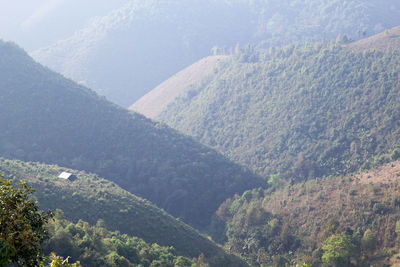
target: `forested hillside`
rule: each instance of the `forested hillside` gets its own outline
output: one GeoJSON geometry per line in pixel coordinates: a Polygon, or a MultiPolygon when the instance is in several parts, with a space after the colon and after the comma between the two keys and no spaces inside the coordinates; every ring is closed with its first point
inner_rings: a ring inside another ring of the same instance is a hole
{"type": "Polygon", "coordinates": [[[79,82],[83,82],[111,100],[123,106],[129,106],[139,98],[178,71],[209,54],[211,49],[217,53],[229,52],[236,44],[245,45],[249,43],[263,47],[308,41],[317,41],[325,39],[334,39],[341,34],[346,34],[353,39],[357,39],[374,34],[383,30],[400,24],[400,3],[396,0],[369,1],[361,0],[346,1],[338,0],[237,0],[226,1],[204,0],[183,1],[173,0],[164,1],[152,0],[133,0],[106,16],[94,19],[92,23],[67,39],[61,40],[48,47],[35,51],[31,54],[40,62],[79,82]]]}
{"type": "Polygon", "coordinates": [[[50,237],[42,246],[45,255],[49,255],[52,253],[65,258],[70,257],[72,262],[79,261],[84,266],[105,266],[109,267],[118,266],[143,266],[188,267],[192,266],[193,262],[189,257],[178,256],[174,248],[161,246],[156,243],[150,244],[146,242],[142,239],[117,232],[110,232],[104,227],[103,223],[100,219],[95,226],[84,221],[80,220],[75,224],[63,218],[63,214],[61,210],[57,210],[54,219],[49,222],[48,226],[50,237]]]}
{"type": "Polygon", "coordinates": [[[242,255],[252,264],[256,266],[284,266],[290,262],[307,263],[314,267],[323,266],[398,266],[399,261],[400,223],[400,199],[399,190],[400,162],[396,161],[369,172],[362,172],[340,177],[319,179],[293,185],[283,184],[277,189],[247,191],[242,195],[229,199],[221,206],[216,214],[214,238],[226,243],[227,248],[242,255]]]}
{"type": "MultiPolygon", "coordinates": [[[[39,203],[39,207],[43,210],[51,210],[62,209],[65,219],[77,223],[82,227],[87,224],[77,222],[82,220],[94,225],[100,223],[101,227],[114,231],[119,231],[121,235],[114,234],[119,239],[126,239],[121,234],[126,234],[136,236],[146,241],[164,246],[173,246],[176,253],[193,258],[204,254],[208,262],[213,265],[221,264],[225,265],[229,263],[242,266],[241,261],[233,256],[228,255],[214,243],[189,226],[156,207],[148,201],[140,198],[122,189],[114,183],[89,173],[68,169],[54,165],[48,165],[37,163],[28,163],[17,160],[9,160],[0,158],[0,172],[6,178],[11,178],[15,181],[25,180],[35,191],[34,195],[39,203]],[[57,177],[64,170],[75,174],[79,178],[72,182],[57,177]]],[[[83,251],[85,247],[91,251],[85,260],[92,263],[88,266],[98,266],[92,262],[99,259],[94,256],[102,251],[100,247],[106,244],[98,244],[92,239],[99,238],[101,233],[94,234],[92,230],[86,229],[89,235],[94,236],[75,238],[59,228],[57,222],[53,224],[52,237],[46,248],[48,250],[52,249],[59,255],[85,258],[83,251]],[[94,247],[92,252],[89,245],[90,241],[94,247]]],[[[124,251],[133,257],[134,254],[124,251]]]]}
{"type": "Polygon", "coordinates": [[[164,125],[155,123],[138,114],[129,112],[99,97],[93,92],[35,63],[25,52],[13,44],[0,42],[0,124],[4,126],[0,134],[0,155],[7,158],[54,163],[80,170],[85,170],[96,173],[115,182],[123,188],[149,200],[170,213],[197,227],[203,228],[207,226],[211,216],[221,202],[235,193],[261,185],[260,178],[244,168],[230,162],[216,152],[180,134],[164,125]]]}
{"type": "Polygon", "coordinates": [[[397,158],[400,139],[399,113],[400,109],[400,52],[396,50],[384,52],[375,50],[361,51],[346,48],[339,44],[314,43],[303,46],[289,46],[282,48],[272,48],[265,52],[256,51],[248,48],[220,66],[214,75],[202,81],[187,94],[171,104],[158,118],[171,126],[224,153],[232,159],[253,168],[260,174],[277,179],[281,177],[298,181],[310,178],[352,172],[361,168],[367,169],[397,158]]]}

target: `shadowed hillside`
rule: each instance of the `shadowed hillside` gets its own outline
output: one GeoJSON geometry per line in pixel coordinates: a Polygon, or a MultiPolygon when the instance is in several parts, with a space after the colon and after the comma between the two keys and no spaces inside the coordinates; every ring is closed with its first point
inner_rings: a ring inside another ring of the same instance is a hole
{"type": "Polygon", "coordinates": [[[236,192],[240,192],[260,185],[260,178],[243,168],[228,161],[216,152],[161,124],[152,122],[141,115],[129,112],[99,97],[93,92],[35,63],[26,53],[12,44],[0,42],[0,123],[6,128],[0,132],[0,155],[7,158],[16,158],[27,161],[38,161],[57,164],[81,170],[91,171],[115,182],[123,188],[142,197],[146,198],[175,216],[181,218],[186,222],[201,228],[207,226],[211,215],[222,201],[236,192]]]}
{"type": "MultiPolygon", "coordinates": [[[[74,222],[81,220],[89,222],[93,225],[102,220],[106,229],[140,237],[147,241],[165,246],[173,246],[179,254],[191,257],[197,257],[202,253],[214,264],[232,261],[231,263],[240,265],[240,260],[229,256],[212,242],[192,228],[156,207],[148,201],[140,198],[122,189],[114,183],[89,173],[64,168],[54,165],[48,165],[37,163],[28,163],[17,160],[8,160],[0,158],[0,172],[4,177],[13,179],[24,180],[37,191],[34,194],[38,201],[41,209],[53,211],[57,209],[63,210],[65,218],[74,222]],[[64,171],[75,173],[78,179],[73,182],[58,178],[59,174],[64,171]]],[[[64,250],[68,250],[68,244],[64,244],[64,250]]],[[[69,253],[64,256],[74,256],[69,253]]],[[[57,242],[55,236],[53,242],[57,242]]]]}

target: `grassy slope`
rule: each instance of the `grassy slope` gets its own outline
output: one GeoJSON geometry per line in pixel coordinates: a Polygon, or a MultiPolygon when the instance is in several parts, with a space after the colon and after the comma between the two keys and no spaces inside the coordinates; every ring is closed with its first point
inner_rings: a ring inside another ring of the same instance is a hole
{"type": "Polygon", "coordinates": [[[126,190],[148,199],[168,212],[197,227],[204,228],[208,225],[211,215],[222,201],[235,193],[260,185],[260,178],[240,166],[233,164],[216,152],[173,130],[162,124],[155,123],[136,113],[131,113],[99,97],[93,92],[43,67],[34,61],[23,51],[14,45],[0,42],[0,124],[7,127],[0,132],[0,155],[7,158],[15,158],[27,161],[37,161],[60,165],[96,173],[115,182],[126,190]]]}
{"type": "Polygon", "coordinates": [[[375,164],[375,157],[390,153],[400,142],[398,117],[400,97],[400,53],[396,51],[383,52],[375,51],[360,52],[330,44],[310,44],[303,47],[299,46],[271,49],[267,52],[254,52],[247,50],[221,65],[214,75],[204,80],[191,90],[195,93],[188,94],[174,101],[158,118],[171,126],[224,153],[232,159],[252,168],[262,175],[278,174],[288,178],[302,179],[357,170],[361,166],[367,168],[375,164]]]}
{"type": "Polygon", "coordinates": [[[378,34],[352,43],[346,46],[355,50],[371,50],[373,49],[383,51],[391,51],[400,49],[400,26],[391,29],[387,29],[387,30],[379,34],[378,34]]]}
{"type": "Polygon", "coordinates": [[[129,109],[140,113],[149,118],[153,119],[159,115],[166,107],[178,97],[190,91],[191,87],[209,75],[221,61],[227,58],[227,56],[220,55],[218,56],[210,56],[202,59],[181,71],[176,74],[149,92],[129,107],[129,109]]]}
{"type": "Polygon", "coordinates": [[[36,191],[34,195],[37,199],[42,210],[49,210],[62,209],[67,219],[75,222],[81,219],[95,225],[99,219],[104,220],[107,229],[141,237],[148,242],[156,243],[166,246],[174,246],[178,253],[195,258],[202,252],[213,262],[222,262],[229,259],[239,264],[241,262],[230,257],[225,252],[195,230],[156,207],[148,201],[140,198],[120,188],[116,184],[92,174],[60,167],[55,165],[48,165],[37,163],[27,163],[16,160],[0,159],[0,172],[4,177],[27,181],[36,191]],[[56,177],[63,171],[76,173],[79,179],[73,182],[63,180],[56,177]]]}

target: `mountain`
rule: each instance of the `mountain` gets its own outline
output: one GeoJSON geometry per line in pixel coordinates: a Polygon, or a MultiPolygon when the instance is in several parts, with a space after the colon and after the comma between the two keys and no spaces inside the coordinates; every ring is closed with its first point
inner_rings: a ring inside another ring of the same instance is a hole
{"type": "Polygon", "coordinates": [[[33,61],[24,51],[13,44],[0,42],[0,124],[5,127],[0,133],[0,156],[7,158],[14,158],[26,161],[38,161],[93,172],[113,181],[126,190],[148,199],[171,214],[203,230],[207,226],[212,214],[221,202],[236,193],[262,185],[261,179],[245,168],[232,163],[216,152],[173,130],[162,124],[153,122],[138,114],[127,111],[97,96],[94,92],[71,81],[33,61]]]}
{"type": "Polygon", "coordinates": [[[374,49],[384,51],[400,50],[400,26],[388,29],[381,33],[352,43],[347,46],[357,50],[369,50],[374,49]]]}
{"type": "MultiPolygon", "coordinates": [[[[93,174],[57,166],[31,162],[25,162],[0,158],[0,173],[6,178],[11,178],[15,181],[25,180],[35,191],[34,195],[39,203],[39,207],[43,210],[52,210],[61,209],[65,218],[76,223],[81,220],[88,222],[93,225],[101,223],[104,228],[139,237],[149,242],[165,246],[173,246],[179,254],[191,257],[197,257],[202,253],[213,263],[228,261],[237,262],[240,266],[240,260],[228,255],[214,243],[183,222],[174,218],[148,201],[140,198],[124,190],[114,183],[99,177],[93,174]],[[74,173],[78,178],[73,182],[59,178],[58,175],[64,171],[74,173]]],[[[57,236],[53,236],[49,242],[57,242],[57,236]]],[[[65,243],[63,249],[68,250],[69,246],[65,243]]],[[[70,254],[65,256],[74,256],[70,254]]]]}
{"type": "Polygon", "coordinates": [[[369,1],[360,0],[348,1],[309,0],[305,1],[281,0],[236,0],[224,1],[208,0],[180,1],[176,0],[162,1],[150,0],[146,1],[132,0],[105,16],[94,19],[90,25],[76,32],[71,37],[60,40],[49,46],[34,51],[30,54],[40,62],[76,81],[84,83],[109,99],[123,106],[128,106],[172,75],[196,61],[210,54],[210,50],[229,52],[236,44],[245,45],[249,43],[263,47],[328,39],[334,39],[340,34],[346,34],[353,39],[358,39],[365,35],[370,36],[383,30],[400,24],[400,5],[397,0],[369,1]]]}
{"type": "Polygon", "coordinates": [[[142,114],[149,118],[154,119],[172,102],[178,97],[190,91],[190,88],[195,85],[206,77],[211,74],[213,70],[217,67],[219,63],[229,57],[224,55],[220,55],[216,56],[210,56],[202,59],[174,75],[170,78],[162,83],[158,86],[142,97],[128,108],[142,114]]]}
{"type": "Polygon", "coordinates": [[[310,43],[303,46],[290,46],[262,51],[247,48],[223,63],[210,75],[196,85],[191,87],[189,92],[168,105],[157,118],[174,128],[223,153],[233,160],[250,167],[258,173],[265,176],[277,175],[283,178],[298,180],[352,172],[361,168],[368,169],[398,157],[391,153],[400,146],[399,125],[400,97],[400,52],[396,50],[384,52],[376,50],[360,51],[335,43],[310,43]]]}
{"type": "Polygon", "coordinates": [[[66,38],[81,28],[90,23],[93,17],[107,15],[110,10],[117,8],[130,0],[117,0],[113,1],[103,0],[91,0],[81,1],[79,0],[57,1],[37,0],[35,1],[25,2],[22,9],[20,2],[10,1],[0,1],[0,36],[5,40],[12,40],[30,51],[35,50],[53,43],[60,39],[66,38]]]}
{"type": "Polygon", "coordinates": [[[290,262],[304,262],[313,266],[395,266],[399,265],[400,217],[399,179],[400,173],[400,161],[395,161],[379,168],[366,172],[359,172],[344,176],[320,179],[292,185],[286,184],[275,190],[252,190],[228,200],[220,207],[216,215],[220,224],[219,228],[226,239],[226,247],[242,255],[254,266],[283,266],[290,262]]]}

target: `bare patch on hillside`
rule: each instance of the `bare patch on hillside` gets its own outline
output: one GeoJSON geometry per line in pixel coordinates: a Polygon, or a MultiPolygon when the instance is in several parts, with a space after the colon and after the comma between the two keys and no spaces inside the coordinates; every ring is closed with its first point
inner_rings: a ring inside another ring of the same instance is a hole
{"type": "Polygon", "coordinates": [[[191,86],[201,81],[205,77],[211,73],[220,62],[228,58],[230,56],[221,55],[216,56],[211,56],[204,58],[190,66],[179,72],[161,84],[141,98],[139,100],[129,107],[129,109],[135,111],[153,119],[157,117],[169,104],[177,98],[190,90],[191,86]]]}
{"type": "Polygon", "coordinates": [[[383,183],[387,184],[392,183],[397,181],[400,182],[400,161],[394,161],[394,162],[384,165],[376,169],[367,172],[357,176],[358,177],[360,182],[363,183],[367,184],[372,183],[376,184],[377,183],[383,183]]]}
{"type": "MultiPolygon", "coordinates": [[[[342,232],[347,228],[364,231],[370,228],[378,238],[377,250],[382,252],[385,248],[396,248],[396,236],[395,231],[396,223],[400,218],[400,161],[395,161],[374,170],[359,174],[348,175],[344,177],[328,178],[313,180],[307,182],[286,187],[264,198],[262,206],[265,210],[281,217],[283,222],[296,232],[296,236],[302,236],[304,244],[316,247],[320,246],[333,231],[329,230],[333,221],[338,221],[334,232],[342,232]]],[[[375,266],[382,266],[381,262],[390,263],[394,266],[400,266],[400,255],[385,255],[375,266]]]]}
{"type": "Polygon", "coordinates": [[[371,50],[373,49],[381,51],[391,51],[400,49],[400,26],[389,29],[381,33],[352,43],[346,46],[349,48],[361,50],[371,50]]]}

